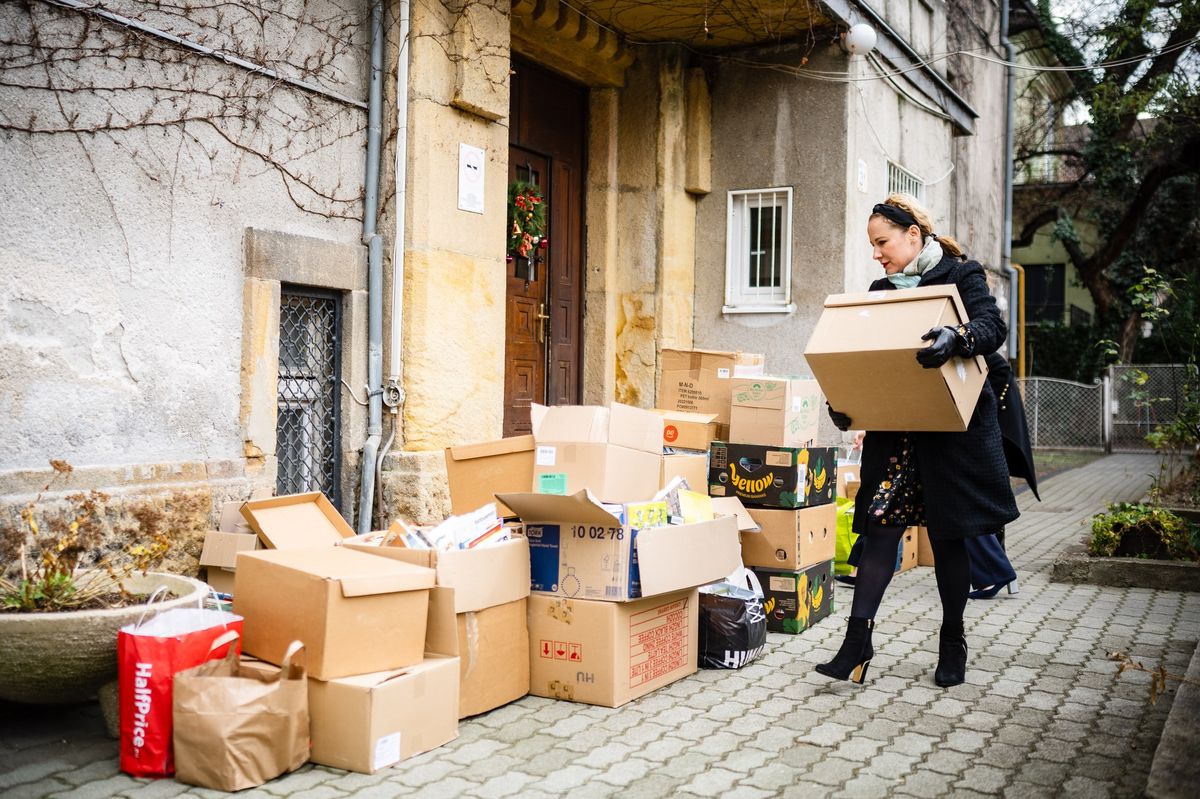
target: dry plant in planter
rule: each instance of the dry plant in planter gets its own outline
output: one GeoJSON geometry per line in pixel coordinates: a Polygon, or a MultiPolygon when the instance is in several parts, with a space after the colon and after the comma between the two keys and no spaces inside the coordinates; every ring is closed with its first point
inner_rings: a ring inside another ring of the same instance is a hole
{"type": "Polygon", "coordinates": [[[36,497],[19,512],[19,521],[0,521],[0,559],[8,564],[0,578],[0,612],[37,613],[115,608],[138,604],[146,599],[126,589],[125,580],[136,572],[144,573],[160,564],[172,544],[155,509],[134,510],[140,540],[122,551],[103,553],[93,561],[91,557],[100,547],[107,528],[103,510],[110,497],[99,490],[75,493],[49,508],[41,506],[44,495],[61,479],[73,472],[70,463],[51,459],[52,476],[36,497]],[[117,555],[124,556],[118,564],[117,555]]]}

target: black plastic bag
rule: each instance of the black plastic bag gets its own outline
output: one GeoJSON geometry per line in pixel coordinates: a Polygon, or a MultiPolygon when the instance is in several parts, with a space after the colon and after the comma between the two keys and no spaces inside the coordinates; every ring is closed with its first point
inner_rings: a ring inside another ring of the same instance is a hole
{"type": "Polygon", "coordinates": [[[699,606],[699,667],[704,668],[737,669],[751,662],[761,654],[765,646],[767,630],[765,613],[761,598],[754,591],[727,583],[701,588],[699,606]]]}

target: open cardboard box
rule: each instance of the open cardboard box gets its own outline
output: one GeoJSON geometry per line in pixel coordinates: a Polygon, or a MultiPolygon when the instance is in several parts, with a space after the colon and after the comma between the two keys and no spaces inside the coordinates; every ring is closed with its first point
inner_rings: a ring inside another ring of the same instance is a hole
{"type": "Polygon", "coordinates": [[[529,630],[530,694],[615,708],[697,671],[698,619],[698,591],[693,588],[622,603],[573,599],[533,593],[529,600],[529,630]]]}
{"type": "Polygon", "coordinates": [[[729,442],[786,447],[801,447],[811,445],[817,438],[820,419],[824,406],[820,387],[813,378],[805,378],[760,376],[752,378],[737,378],[732,381],[732,403],[729,442]]]}
{"type": "Polygon", "coordinates": [[[317,491],[248,501],[241,506],[241,513],[251,528],[268,549],[297,549],[332,546],[354,536],[355,532],[323,493],[317,491]]]}
{"type": "Polygon", "coordinates": [[[561,596],[622,602],[684,589],[723,579],[739,565],[740,552],[737,519],[727,516],[699,523],[648,528],[634,531],[582,491],[574,495],[510,494],[498,497],[520,514],[530,549],[532,590],[561,596]]]}
{"type": "Polygon", "coordinates": [[[983,357],[952,358],[939,369],[925,369],[916,361],[916,352],[930,344],[920,337],[933,327],[957,325],[969,320],[955,285],[830,295],[803,354],[832,408],[850,417],[853,428],[870,430],[959,432],[967,429],[987,373],[983,357]]]}
{"type": "Polygon", "coordinates": [[[421,661],[426,634],[428,591],[435,583],[435,571],[388,558],[382,558],[328,545],[321,548],[266,550],[238,553],[235,581],[234,612],[244,617],[243,652],[273,663],[293,640],[305,642],[308,673],[321,680],[409,666],[421,661]]]}
{"type": "Polygon", "coordinates": [[[531,420],[536,443],[533,489],[541,493],[565,495],[588,489],[606,501],[619,502],[639,500],[655,492],[661,473],[663,419],[654,412],[616,403],[607,408],[598,406],[542,406],[535,403],[531,407],[531,420]]]}
{"type": "Polygon", "coordinates": [[[716,421],[723,426],[729,426],[731,403],[731,377],[762,375],[765,357],[757,353],[728,352],[694,349],[690,350],[665,348],[661,351],[660,362],[661,369],[656,404],[663,409],[716,415],[716,421]]]}
{"type": "MultiPolygon", "coordinates": [[[[468,513],[494,500],[495,493],[529,491],[533,488],[534,439],[531,434],[475,444],[453,446],[445,448],[445,455],[452,514],[459,515],[468,513]]],[[[511,510],[501,504],[496,508],[501,517],[514,515],[511,510]]]]}

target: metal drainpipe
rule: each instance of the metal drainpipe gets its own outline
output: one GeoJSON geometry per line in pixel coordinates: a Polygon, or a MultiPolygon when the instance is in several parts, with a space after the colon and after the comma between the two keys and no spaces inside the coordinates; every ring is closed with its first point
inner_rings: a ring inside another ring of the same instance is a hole
{"type": "Polygon", "coordinates": [[[401,413],[405,396],[402,383],[402,345],[403,297],[405,266],[407,149],[410,4],[409,0],[400,0],[398,8],[399,16],[399,49],[396,82],[396,103],[395,202],[395,237],[393,242],[391,317],[389,341],[389,370],[383,398],[392,418],[391,433],[378,454],[376,466],[376,500],[382,499],[382,476],[384,460],[397,436],[401,422],[401,413]]]}
{"type": "MultiPolygon", "coordinates": [[[[1009,279],[1008,292],[1009,296],[1008,325],[1008,352],[1010,361],[1018,356],[1019,301],[1018,275],[1011,265],[1013,216],[1015,87],[1016,81],[1015,71],[1011,66],[1005,65],[1006,78],[1004,192],[1002,266],[1009,279]]],[[[1005,53],[1005,61],[1011,64],[1015,58],[1015,49],[1008,37],[1010,17],[1010,0],[1001,0],[1000,41],[1005,53]]]]}
{"type": "Polygon", "coordinates": [[[368,400],[369,404],[368,435],[363,447],[358,516],[358,532],[362,535],[371,531],[376,458],[382,431],[382,239],[376,230],[380,165],[383,53],[384,40],[383,21],[383,0],[373,0],[371,12],[371,65],[368,108],[368,131],[363,228],[363,242],[368,246],[368,400]]]}

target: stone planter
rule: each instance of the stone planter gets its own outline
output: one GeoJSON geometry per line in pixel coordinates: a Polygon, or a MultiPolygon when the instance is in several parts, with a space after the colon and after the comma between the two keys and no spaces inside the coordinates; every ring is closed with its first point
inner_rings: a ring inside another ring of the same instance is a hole
{"type": "Polygon", "coordinates": [[[1051,580],[1055,582],[1074,583],[1085,583],[1118,587],[1136,587],[1167,591],[1200,592],[1200,563],[1174,560],[1158,560],[1127,557],[1091,557],[1085,544],[1075,544],[1068,547],[1061,552],[1052,565],[1051,580]]]}
{"type": "MultiPolygon", "coordinates": [[[[61,704],[95,699],[101,686],[115,680],[117,672],[117,633],[120,627],[136,622],[145,610],[144,604],[127,608],[71,611],[52,613],[0,613],[0,700],[32,704],[61,704]]],[[[199,604],[209,587],[198,580],[178,575],[151,572],[144,576],[136,574],[125,581],[127,588],[137,593],[150,593],[164,584],[178,597],[154,605],[157,610],[199,604]]]]}

